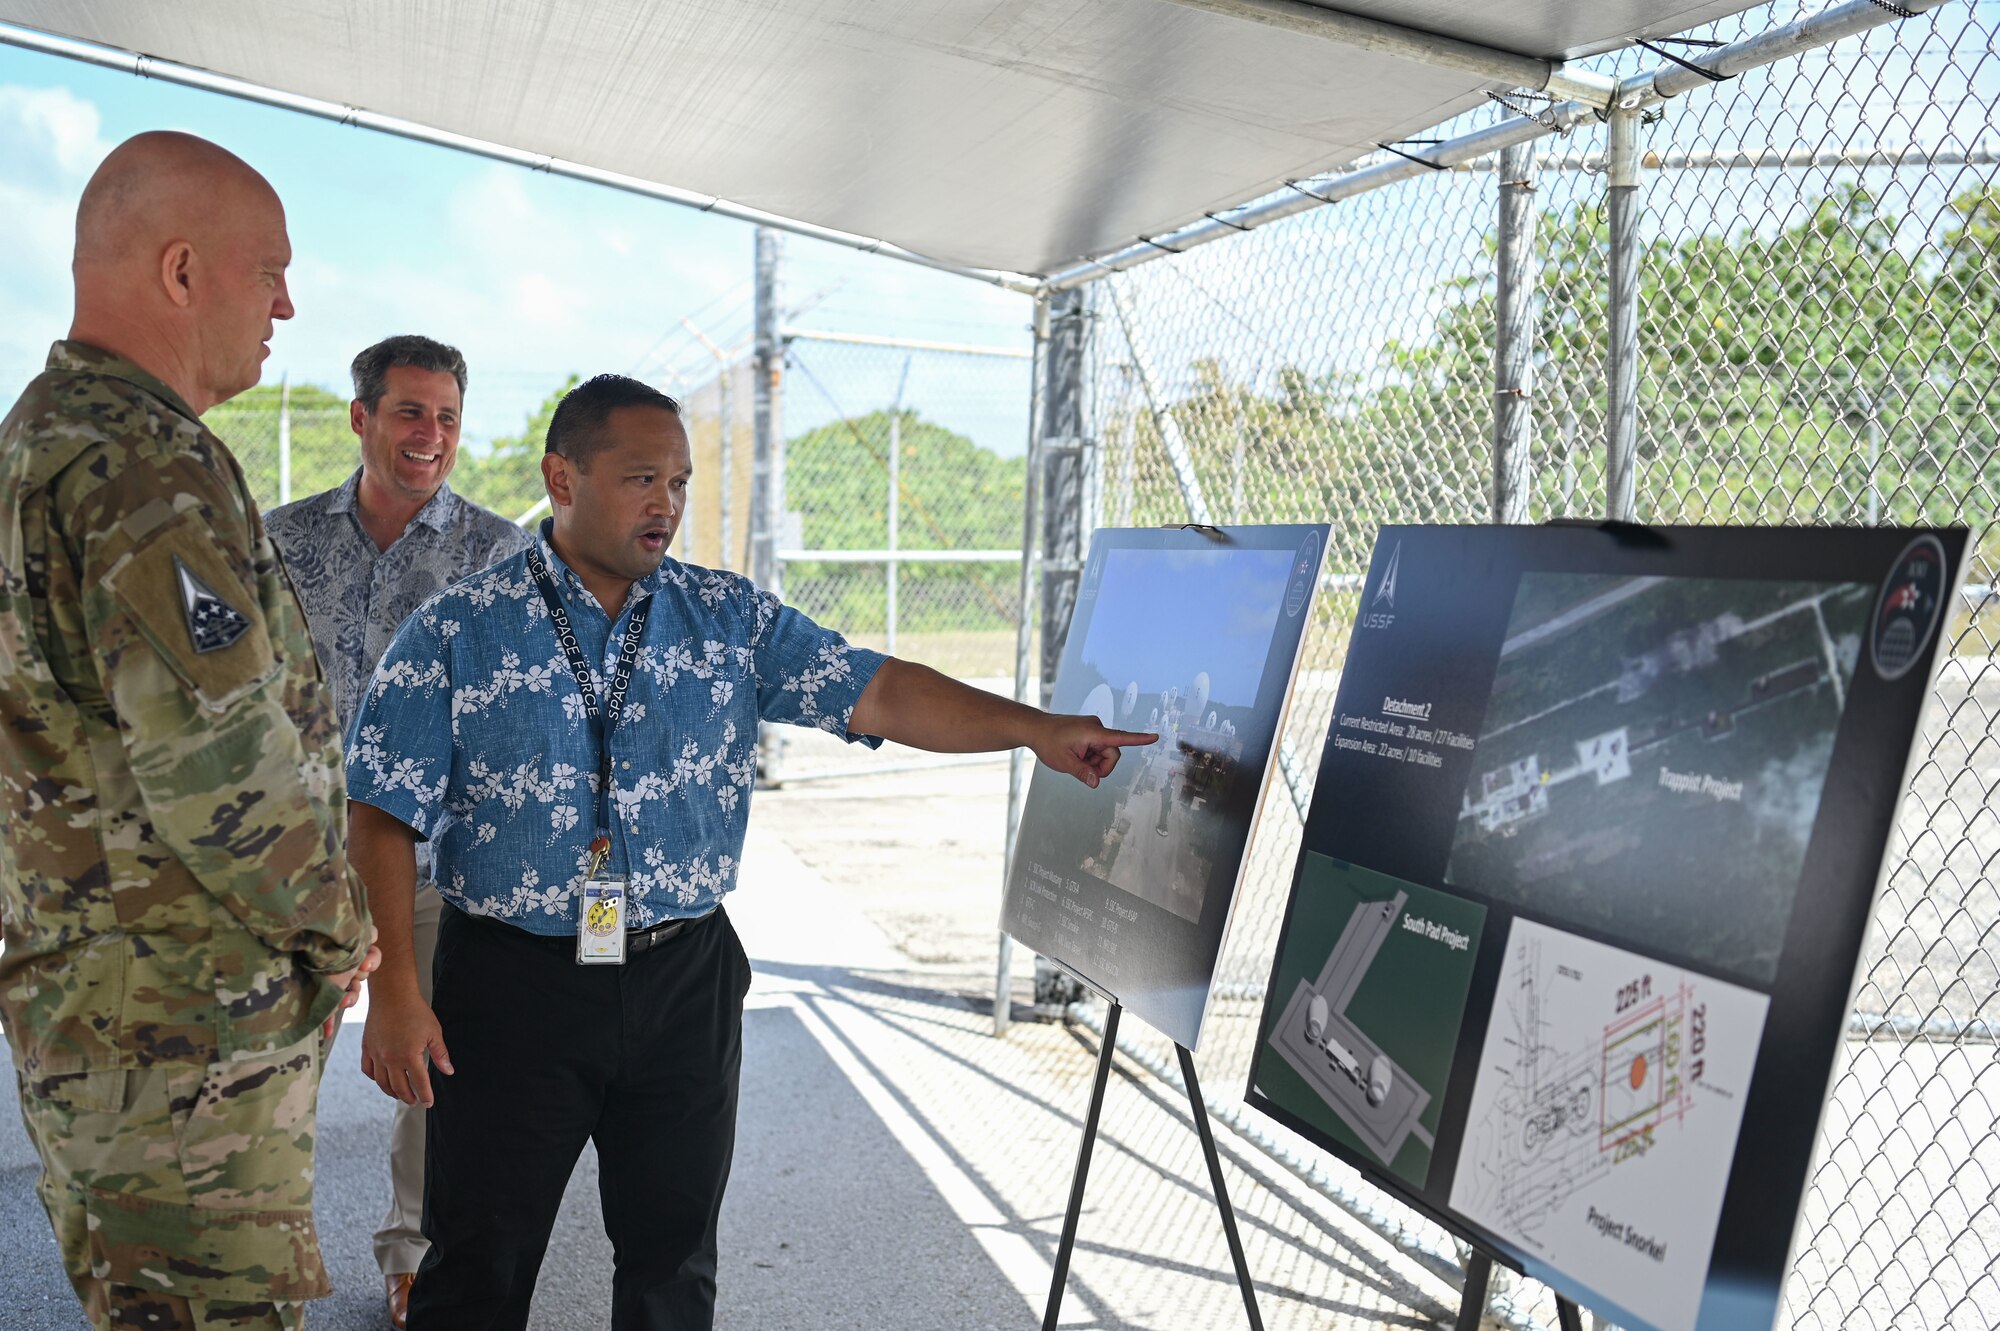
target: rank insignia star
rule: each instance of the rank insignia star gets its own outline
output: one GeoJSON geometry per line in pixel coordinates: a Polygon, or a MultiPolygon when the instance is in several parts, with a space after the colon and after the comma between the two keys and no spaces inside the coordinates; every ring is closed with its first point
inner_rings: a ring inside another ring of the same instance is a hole
{"type": "Polygon", "coordinates": [[[222,650],[232,645],[251,627],[251,618],[226,602],[190,570],[179,557],[175,555],[173,562],[189,633],[194,650],[201,654],[222,650]]]}

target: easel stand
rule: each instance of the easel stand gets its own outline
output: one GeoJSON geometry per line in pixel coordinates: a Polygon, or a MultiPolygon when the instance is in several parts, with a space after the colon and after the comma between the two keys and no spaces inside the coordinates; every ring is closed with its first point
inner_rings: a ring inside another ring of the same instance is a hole
{"type": "MultiPolygon", "coordinates": [[[[1494,1259],[1484,1250],[1474,1247],[1467,1262],[1462,1297],[1454,1331],[1478,1331],[1485,1311],[1494,1259]]],[[[1582,1331],[1581,1313],[1577,1304],[1559,1295],[1556,1299],[1559,1331],[1582,1331]]]]}
{"type": "MultiPolygon", "coordinates": [[[[1115,1051],[1115,1040],[1123,1005],[1112,999],[1108,1008],[1097,1067],[1058,1249],[1042,1331],[1055,1331],[1067,1280],[1093,1147],[1098,1132],[1102,1106],[1115,1051]]],[[[1263,1324],[1226,1187],[1190,1051],[1176,1043],[1176,1049],[1194,1121],[1198,1131],[1251,1331],[1263,1331],[1263,1324]]]]}

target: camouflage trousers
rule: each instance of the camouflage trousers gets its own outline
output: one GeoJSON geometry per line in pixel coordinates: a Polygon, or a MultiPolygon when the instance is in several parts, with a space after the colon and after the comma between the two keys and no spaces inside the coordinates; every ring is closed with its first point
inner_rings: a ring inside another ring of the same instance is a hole
{"type": "Polygon", "coordinates": [[[58,1075],[21,1082],[22,1111],[44,1167],[37,1187],[56,1234],[67,1274],[97,1331],[298,1331],[304,1323],[304,1302],[331,1292],[319,1252],[311,1208],[316,1099],[326,1051],[317,1032],[298,1044],[208,1064],[164,1063],[143,1069],[58,1075]]]}

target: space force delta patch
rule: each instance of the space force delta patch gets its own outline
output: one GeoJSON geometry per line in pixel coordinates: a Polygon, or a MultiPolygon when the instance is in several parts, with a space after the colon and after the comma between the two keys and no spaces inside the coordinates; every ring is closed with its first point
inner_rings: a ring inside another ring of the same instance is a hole
{"type": "Polygon", "coordinates": [[[252,625],[249,617],[225,601],[189,569],[177,554],[172,560],[192,647],[198,655],[221,650],[234,644],[252,625]]]}

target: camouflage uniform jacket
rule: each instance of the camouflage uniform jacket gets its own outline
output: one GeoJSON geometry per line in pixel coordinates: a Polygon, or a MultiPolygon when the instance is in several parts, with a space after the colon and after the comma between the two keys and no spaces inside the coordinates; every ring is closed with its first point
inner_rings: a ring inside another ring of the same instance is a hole
{"type": "Polygon", "coordinates": [[[334,1010],[340,994],[326,976],[356,965],[367,944],[366,900],[345,859],[345,789],[338,730],[303,617],[235,459],[174,392],[132,363],[78,342],[61,342],[0,426],[0,815],[7,823],[0,845],[0,1012],[24,1077],[214,1059],[296,1043],[334,1010]]]}

